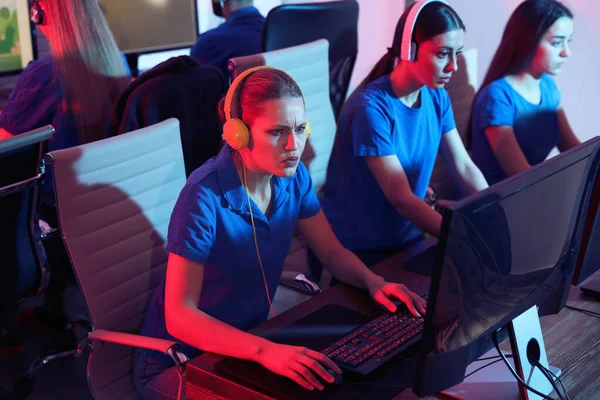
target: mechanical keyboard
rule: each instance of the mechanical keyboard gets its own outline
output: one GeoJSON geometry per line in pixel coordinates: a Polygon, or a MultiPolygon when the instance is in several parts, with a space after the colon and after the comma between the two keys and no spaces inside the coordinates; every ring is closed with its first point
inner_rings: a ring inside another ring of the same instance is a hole
{"type": "Polygon", "coordinates": [[[365,375],[369,373],[413,344],[420,339],[423,328],[424,318],[419,318],[412,315],[405,305],[399,304],[395,313],[388,312],[357,328],[326,348],[321,351],[342,368],[365,375]]]}

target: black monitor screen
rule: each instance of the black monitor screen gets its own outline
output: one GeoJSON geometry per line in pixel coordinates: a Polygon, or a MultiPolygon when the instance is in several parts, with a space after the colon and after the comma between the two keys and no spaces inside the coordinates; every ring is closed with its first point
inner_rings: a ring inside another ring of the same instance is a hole
{"type": "Polygon", "coordinates": [[[99,2],[105,17],[120,50],[126,54],[136,54],[176,49],[190,47],[195,43],[198,35],[196,0],[100,0],[99,2]]]}
{"type": "Polygon", "coordinates": [[[492,347],[490,334],[536,304],[540,307],[540,315],[559,312],[569,287],[578,250],[578,234],[581,230],[582,212],[590,187],[589,181],[590,170],[597,162],[595,155],[600,141],[594,140],[589,143],[516,177],[500,183],[483,192],[453,206],[445,216],[443,234],[441,239],[442,263],[432,280],[424,336],[425,362],[425,376],[429,367],[432,374],[437,364],[445,364],[445,372],[452,363],[452,374],[446,373],[446,383],[432,392],[442,390],[461,382],[467,365],[492,347]]]}
{"type": "Polygon", "coordinates": [[[35,46],[34,37],[31,24],[29,18],[28,0],[0,0],[0,75],[12,74],[21,72],[27,65],[31,61],[35,58],[35,46]]]}

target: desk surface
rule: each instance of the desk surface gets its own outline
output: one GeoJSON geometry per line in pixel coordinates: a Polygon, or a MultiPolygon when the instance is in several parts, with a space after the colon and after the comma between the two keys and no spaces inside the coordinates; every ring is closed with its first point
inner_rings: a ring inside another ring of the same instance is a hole
{"type": "MultiPolygon", "coordinates": [[[[571,398],[591,399],[600,396],[600,381],[595,376],[600,369],[600,358],[597,353],[600,348],[600,318],[569,309],[565,307],[559,314],[540,318],[549,362],[562,369],[561,379],[571,398]]],[[[304,302],[253,329],[252,333],[265,336],[302,318],[328,304],[336,304],[374,316],[382,311],[370,298],[366,292],[346,285],[336,285],[323,293],[304,302]]],[[[243,394],[239,385],[220,376],[214,371],[214,364],[224,358],[215,354],[207,353],[190,361],[187,368],[187,397],[191,399],[224,398],[242,398],[247,399],[251,397],[244,389],[243,394]]],[[[428,292],[429,278],[422,275],[406,271],[400,267],[403,261],[419,253],[429,246],[432,242],[423,242],[375,266],[373,270],[389,281],[403,283],[416,293],[423,294],[428,292]]],[[[578,287],[572,287],[568,303],[573,306],[600,312],[600,302],[582,296],[578,287]]],[[[397,395],[394,399],[417,399],[410,388],[397,395]]],[[[269,398],[256,393],[255,400],[269,398]]]]}

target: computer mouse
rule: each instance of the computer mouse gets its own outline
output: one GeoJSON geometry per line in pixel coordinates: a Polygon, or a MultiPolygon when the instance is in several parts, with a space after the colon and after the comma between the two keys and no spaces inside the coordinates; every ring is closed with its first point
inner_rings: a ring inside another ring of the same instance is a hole
{"type": "Polygon", "coordinates": [[[331,374],[334,378],[334,381],[331,383],[329,384],[338,385],[342,384],[343,380],[342,375],[337,373],[330,369],[327,369],[327,372],[331,374]]]}

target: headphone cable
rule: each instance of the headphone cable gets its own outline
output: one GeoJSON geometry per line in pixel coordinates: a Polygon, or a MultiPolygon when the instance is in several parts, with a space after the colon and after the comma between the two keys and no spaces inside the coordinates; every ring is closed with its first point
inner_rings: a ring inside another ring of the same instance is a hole
{"type": "Polygon", "coordinates": [[[250,213],[253,232],[254,238],[254,242],[259,263],[261,270],[266,292],[267,298],[272,316],[275,318],[276,314],[270,297],[268,285],[258,246],[256,230],[253,215],[250,197],[247,185],[246,169],[243,160],[241,160],[243,173],[244,186],[247,196],[248,206],[250,213]]]}

